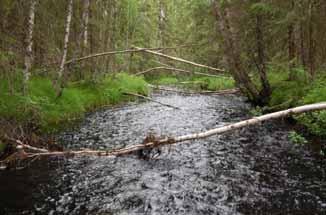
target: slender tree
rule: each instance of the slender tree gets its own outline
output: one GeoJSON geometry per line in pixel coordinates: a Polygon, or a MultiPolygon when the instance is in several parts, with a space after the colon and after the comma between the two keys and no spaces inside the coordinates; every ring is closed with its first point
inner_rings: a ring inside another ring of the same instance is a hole
{"type": "Polygon", "coordinates": [[[64,73],[67,56],[69,41],[70,31],[71,27],[71,23],[73,11],[73,0],[69,0],[68,3],[68,9],[66,21],[65,32],[64,42],[63,53],[57,79],[56,86],[58,96],[60,96],[61,95],[63,86],[62,79],[64,73]]]}
{"type": "Polygon", "coordinates": [[[88,30],[89,16],[90,4],[90,0],[84,0],[83,3],[84,4],[83,9],[83,16],[82,14],[83,22],[83,48],[86,49],[87,49],[88,45],[88,30]]]}
{"type": "Polygon", "coordinates": [[[33,50],[33,33],[35,17],[35,8],[37,1],[38,0],[30,0],[30,4],[28,22],[28,27],[26,37],[26,46],[24,64],[24,69],[23,73],[24,75],[24,79],[23,90],[24,94],[26,94],[28,89],[28,83],[30,76],[30,70],[32,65],[33,53],[32,48],[33,50]]]}

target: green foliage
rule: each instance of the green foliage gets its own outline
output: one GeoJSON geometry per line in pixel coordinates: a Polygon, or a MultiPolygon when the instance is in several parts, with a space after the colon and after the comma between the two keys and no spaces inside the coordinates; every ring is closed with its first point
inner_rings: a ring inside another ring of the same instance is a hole
{"type": "Polygon", "coordinates": [[[1,142],[0,140],[0,155],[1,155],[2,151],[3,153],[6,148],[6,144],[1,142]]]}
{"type": "Polygon", "coordinates": [[[306,144],[309,142],[301,135],[294,131],[293,131],[291,132],[290,132],[288,136],[290,141],[295,144],[301,145],[306,144]]]}
{"type": "Polygon", "coordinates": [[[253,116],[259,116],[263,115],[263,108],[258,106],[250,110],[250,114],[253,116]]]}
{"type": "MultiPolygon", "coordinates": [[[[300,105],[322,102],[326,102],[326,83],[325,81],[326,77],[322,76],[318,77],[315,81],[309,83],[308,78],[305,71],[301,67],[294,70],[296,76],[295,80],[289,80],[288,76],[289,72],[287,71],[281,72],[277,72],[271,69],[269,76],[270,82],[273,88],[273,92],[271,97],[270,106],[278,106],[282,109],[300,105]]],[[[326,111],[320,111],[322,112],[307,113],[296,117],[299,123],[305,125],[312,134],[320,136],[326,136],[326,111]]]]}
{"type": "Polygon", "coordinates": [[[300,115],[301,116],[296,117],[300,123],[306,126],[311,133],[316,135],[326,137],[326,111],[322,111],[320,112],[308,113],[300,115]]]}
{"type": "Polygon", "coordinates": [[[321,79],[317,79],[313,84],[312,82],[310,89],[303,99],[303,102],[309,104],[309,103],[324,102],[326,101],[326,82],[325,78],[319,78],[321,79]]]}
{"type": "Polygon", "coordinates": [[[266,15],[271,14],[273,13],[275,9],[270,5],[266,3],[260,2],[256,3],[255,3],[250,6],[250,9],[253,14],[260,15],[258,14],[262,15],[266,15]]]}
{"type": "MultiPolygon", "coordinates": [[[[322,112],[317,112],[304,114],[296,118],[300,121],[299,122],[306,126],[309,130],[312,133],[319,136],[326,136],[326,111],[320,111],[322,112]]],[[[300,102],[306,104],[316,103],[321,102],[325,102],[326,100],[326,88],[325,77],[319,77],[316,81],[311,84],[310,85],[310,89],[308,90],[303,98],[300,102]]]]}
{"type": "Polygon", "coordinates": [[[122,73],[115,76],[106,76],[101,83],[97,83],[87,82],[71,83],[64,89],[61,97],[57,98],[54,89],[50,80],[45,78],[38,77],[32,78],[29,84],[30,91],[28,96],[23,96],[19,94],[9,95],[8,90],[0,93],[0,116],[9,119],[15,119],[19,121],[37,120],[43,130],[49,132],[55,131],[63,125],[80,118],[88,111],[106,104],[115,104],[126,99],[122,92],[132,92],[146,95],[148,91],[146,83],[142,78],[132,76],[122,73]]]}
{"type": "Polygon", "coordinates": [[[295,71],[296,75],[296,79],[294,80],[289,80],[288,74],[290,73],[286,71],[282,72],[275,72],[272,70],[269,74],[269,78],[272,88],[273,92],[272,93],[270,102],[270,106],[274,106],[287,103],[284,107],[288,107],[296,105],[298,101],[300,101],[305,95],[308,89],[309,89],[307,77],[305,71],[302,69],[296,69],[295,71]]]}

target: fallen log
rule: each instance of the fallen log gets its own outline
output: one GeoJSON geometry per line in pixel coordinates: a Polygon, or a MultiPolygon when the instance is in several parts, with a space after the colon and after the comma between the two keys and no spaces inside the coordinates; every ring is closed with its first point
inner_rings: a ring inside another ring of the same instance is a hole
{"type": "Polygon", "coordinates": [[[75,155],[83,155],[106,156],[120,156],[125,155],[142,150],[169,145],[192,140],[203,139],[215,135],[222,134],[234,130],[242,128],[261,123],[268,120],[280,118],[291,115],[314,111],[326,110],[326,102],[322,102],[324,103],[320,103],[302,106],[264,115],[239,122],[209,130],[204,132],[197,133],[191,134],[175,137],[167,137],[153,141],[141,144],[135,145],[120,149],[110,151],[100,150],[85,150],[75,151],[53,152],[27,153],[27,157],[46,156],[52,156],[75,155]]]}
{"type": "Polygon", "coordinates": [[[128,92],[124,92],[123,94],[131,96],[133,96],[148,100],[149,101],[160,104],[160,105],[175,109],[179,109],[181,108],[177,107],[167,104],[154,100],[146,96],[145,96],[138,94],[128,92]]]}
{"type": "Polygon", "coordinates": [[[204,73],[198,72],[191,72],[186,70],[170,67],[165,67],[161,66],[163,67],[157,67],[153,68],[140,72],[136,73],[135,75],[137,76],[145,74],[153,71],[160,70],[165,70],[179,72],[191,74],[193,75],[193,74],[205,76],[219,78],[222,76],[220,75],[216,75],[204,73]]]}
{"type": "Polygon", "coordinates": [[[171,60],[177,61],[180,62],[191,65],[196,67],[203,68],[215,71],[221,73],[225,73],[226,71],[222,69],[215,68],[213,67],[200,64],[193,62],[180,58],[171,56],[157,52],[150,50],[146,49],[148,50],[138,47],[133,47],[137,50],[143,51],[143,52],[155,55],[161,57],[171,60]]]}
{"type": "Polygon", "coordinates": [[[190,45],[180,45],[182,46],[170,47],[152,48],[148,48],[134,49],[130,49],[118,51],[112,51],[100,53],[93,54],[86,56],[69,60],[64,64],[66,66],[70,64],[78,62],[92,58],[100,57],[109,55],[124,54],[130,53],[141,52],[148,50],[155,50],[159,51],[162,50],[175,49],[184,47],[188,47],[190,45]]]}

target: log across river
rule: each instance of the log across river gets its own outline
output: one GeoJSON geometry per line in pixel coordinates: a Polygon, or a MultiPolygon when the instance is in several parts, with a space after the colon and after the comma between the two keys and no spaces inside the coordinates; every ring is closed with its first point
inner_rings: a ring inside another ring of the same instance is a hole
{"type": "MultiPolygon", "coordinates": [[[[163,147],[152,160],[143,160],[134,155],[119,157],[75,157],[69,158],[57,157],[44,158],[33,163],[31,167],[18,171],[0,171],[0,214],[152,214],[324,214],[326,210],[326,161],[307,147],[293,144],[288,141],[289,125],[277,120],[248,128],[244,128],[231,133],[182,144],[163,147]]],[[[250,107],[242,98],[236,95],[221,96],[193,95],[181,95],[171,92],[154,95],[154,99],[162,103],[183,108],[179,110],[168,108],[152,102],[134,103],[117,108],[104,110],[89,115],[77,130],[64,132],[57,138],[67,147],[73,149],[87,148],[96,149],[120,148],[141,142],[148,132],[174,136],[202,131],[248,118],[247,114],[250,107]]]]}

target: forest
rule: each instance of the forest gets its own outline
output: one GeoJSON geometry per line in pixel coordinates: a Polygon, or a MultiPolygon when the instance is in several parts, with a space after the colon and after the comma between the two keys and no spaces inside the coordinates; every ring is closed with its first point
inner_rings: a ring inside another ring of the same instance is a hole
{"type": "Polygon", "coordinates": [[[326,1],[320,0],[83,0],[0,0],[0,214],[239,214],[324,214],[326,209],[326,1]],[[16,202],[23,195],[24,201],[16,202]]]}

